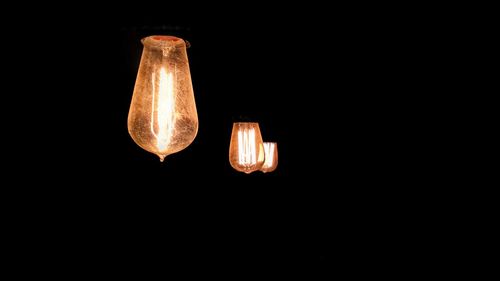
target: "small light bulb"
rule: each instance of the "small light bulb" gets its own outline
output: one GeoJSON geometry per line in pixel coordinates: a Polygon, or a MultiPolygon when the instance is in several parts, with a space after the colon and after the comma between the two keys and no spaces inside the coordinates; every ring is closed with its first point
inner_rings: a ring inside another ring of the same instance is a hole
{"type": "Polygon", "coordinates": [[[275,142],[264,142],[263,145],[264,149],[265,159],[264,163],[260,170],[261,171],[265,173],[267,172],[271,172],[275,170],[278,164],[278,150],[277,143],[275,142]]]}
{"type": "Polygon", "coordinates": [[[261,133],[258,123],[250,122],[238,122],[233,124],[229,152],[229,160],[232,167],[238,171],[248,173],[259,170],[262,166],[264,162],[264,151],[261,133]]]}

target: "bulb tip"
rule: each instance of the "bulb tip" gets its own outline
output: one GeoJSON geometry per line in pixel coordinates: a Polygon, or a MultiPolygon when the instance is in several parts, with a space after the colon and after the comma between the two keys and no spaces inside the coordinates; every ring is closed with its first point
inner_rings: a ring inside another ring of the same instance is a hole
{"type": "Polygon", "coordinates": [[[165,156],[166,155],[159,155],[160,161],[160,162],[164,162],[165,156]]]}

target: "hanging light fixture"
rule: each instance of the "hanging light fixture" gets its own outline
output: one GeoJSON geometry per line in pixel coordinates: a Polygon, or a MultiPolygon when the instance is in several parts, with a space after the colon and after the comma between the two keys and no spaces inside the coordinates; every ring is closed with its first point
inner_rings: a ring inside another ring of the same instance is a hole
{"type": "Polygon", "coordinates": [[[264,151],[262,137],[258,123],[252,122],[235,122],[233,125],[230,143],[229,154],[229,160],[231,165],[235,170],[249,174],[250,173],[259,170],[262,166],[264,162],[264,151]]]}
{"type": "Polygon", "coordinates": [[[265,173],[267,172],[271,172],[275,170],[278,164],[278,150],[277,143],[275,142],[263,142],[263,146],[264,150],[265,160],[260,170],[261,171],[265,173]]]}
{"type": "Polygon", "coordinates": [[[128,131],[135,143],[145,150],[158,155],[162,163],[167,155],[181,151],[191,144],[197,134],[198,128],[198,120],[185,42],[182,38],[171,36],[149,36],[141,40],[144,46],[136,80],[128,117],[128,131]]]}

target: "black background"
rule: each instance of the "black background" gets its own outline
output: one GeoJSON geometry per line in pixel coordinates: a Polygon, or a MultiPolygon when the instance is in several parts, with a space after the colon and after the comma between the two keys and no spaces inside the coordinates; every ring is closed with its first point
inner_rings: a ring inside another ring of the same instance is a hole
{"type": "MultiPolygon", "coordinates": [[[[368,9],[302,10],[298,7],[293,11],[256,9],[235,13],[207,13],[202,18],[186,10],[177,14],[145,11],[107,12],[61,13],[54,19],[37,19],[13,34],[11,47],[22,63],[14,63],[11,70],[22,82],[12,82],[20,89],[22,104],[28,113],[28,127],[13,125],[20,136],[15,165],[29,175],[20,179],[29,183],[20,191],[23,204],[18,213],[25,213],[25,226],[44,237],[32,240],[29,231],[23,232],[33,249],[40,247],[67,256],[79,255],[115,263],[134,263],[141,257],[161,256],[168,259],[237,265],[260,264],[311,264],[318,267],[353,266],[367,260],[372,262],[389,252],[393,259],[402,248],[393,246],[405,220],[396,210],[412,202],[409,192],[398,189],[407,169],[402,159],[410,154],[400,143],[413,136],[401,132],[407,124],[401,117],[411,108],[408,98],[397,95],[408,75],[403,65],[414,59],[405,49],[411,42],[403,38],[405,28],[395,28],[398,19],[387,20],[368,9]],[[189,148],[167,157],[164,163],[135,144],[127,133],[127,116],[142,48],[140,38],[154,34],[178,36],[192,43],[188,53],[199,119],[199,133],[189,148]],[[244,174],[233,170],[228,161],[229,140],[233,121],[258,121],[264,140],[279,142],[279,166],[275,172],[244,174]]],[[[411,83],[405,91],[414,91],[411,83]]]]}

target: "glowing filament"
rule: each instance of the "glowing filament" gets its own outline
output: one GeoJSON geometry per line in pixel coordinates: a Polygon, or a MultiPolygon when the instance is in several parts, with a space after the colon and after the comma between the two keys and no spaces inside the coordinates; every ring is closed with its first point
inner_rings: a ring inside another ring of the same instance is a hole
{"type": "Polygon", "coordinates": [[[238,142],[239,150],[238,149],[239,156],[238,158],[240,166],[241,165],[247,166],[257,164],[256,157],[256,150],[255,135],[255,131],[252,127],[248,130],[238,131],[238,142]]]}
{"type": "MultiPolygon", "coordinates": [[[[161,67],[159,74],[158,89],[153,97],[151,113],[155,116],[151,119],[156,118],[156,122],[152,122],[152,133],[157,139],[157,147],[160,152],[167,149],[169,143],[171,142],[173,134],[175,122],[175,110],[174,81],[172,72],[167,72],[165,68],[161,67]],[[157,124],[157,128],[154,128],[153,124],[157,124]]],[[[153,89],[155,89],[155,81],[153,78],[153,89]]]]}

